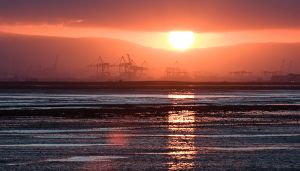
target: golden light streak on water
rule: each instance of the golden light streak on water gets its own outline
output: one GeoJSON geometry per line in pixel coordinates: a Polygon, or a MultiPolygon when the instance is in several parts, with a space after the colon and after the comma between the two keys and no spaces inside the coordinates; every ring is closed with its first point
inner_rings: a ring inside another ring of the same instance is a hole
{"type": "Polygon", "coordinates": [[[168,121],[169,125],[168,128],[170,132],[171,135],[175,134],[178,135],[183,135],[181,136],[169,136],[168,141],[167,149],[171,151],[168,153],[169,157],[169,163],[168,161],[169,170],[182,170],[193,169],[195,166],[195,156],[197,152],[196,150],[195,143],[195,137],[190,135],[194,135],[195,129],[193,126],[195,123],[195,113],[191,111],[182,111],[178,113],[170,112],[169,111],[168,121]]]}

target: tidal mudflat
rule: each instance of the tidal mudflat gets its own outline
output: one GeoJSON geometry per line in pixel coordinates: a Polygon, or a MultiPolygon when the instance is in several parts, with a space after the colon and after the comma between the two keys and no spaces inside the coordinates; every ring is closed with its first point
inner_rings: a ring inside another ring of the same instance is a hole
{"type": "Polygon", "coordinates": [[[193,89],[178,91],[172,89],[167,91],[163,90],[155,91],[151,90],[134,92],[126,90],[117,94],[101,90],[82,90],[78,91],[52,90],[11,90],[0,93],[1,108],[0,115],[0,170],[162,170],[300,170],[300,116],[299,99],[300,93],[296,90],[257,90],[217,91],[201,91],[193,89]]]}

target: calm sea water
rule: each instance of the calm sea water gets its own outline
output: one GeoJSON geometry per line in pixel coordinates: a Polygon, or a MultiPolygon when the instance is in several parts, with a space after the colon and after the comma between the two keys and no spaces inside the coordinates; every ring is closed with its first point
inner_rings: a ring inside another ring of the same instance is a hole
{"type": "MultiPolygon", "coordinates": [[[[152,114],[146,109],[142,112],[124,110],[122,114],[116,114],[119,109],[115,108],[90,118],[78,118],[71,115],[55,117],[50,115],[37,115],[31,116],[24,111],[24,115],[11,117],[6,115],[0,115],[0,170],[89,170],[93,171],[100,170],[251,170],[300,170],[300,110],[275,110],[273,111],[259,110],[241,111],[194,111],[188,108],[184,110],[170,107],[167,111],[161,111],[157,108],[156,114],[152,114]]],[[[83,108],[93,108],[103,104],[180,104],[219,105],[300,105],[300,90],[244,90],[226,91],[222,90],[204,91],[189,89],[179,91],[173,90],[119,90],[115,91],[107,90],[20,90],[0,91],[0,109],[7,109],[83,108]]],[[[81,109],[82,116],[87,109],[81,109]]]]}
{"type": "Polygon", "coordinates": [[[94,107],[103,104],[188,104],[211,105],[300,105],[300,90],[248,90],[225,91],[218,90],[212,91],[202,91],[190,89],[178,91],[179,90],[149,90],[124,90],[120,91],[116,90],[11,90],[9,91],[5,90],[0,91],[0,108],[3,109],[40,108],[67,108],[90,107],[94,107]]]}
{"type": "Polygon", "coordinates": [[[300,130],[299,111],[255,111],[243,112],[239,111],[225,113],[221,112],[199,112],[188,110],[171,110],[160,115],[154,115],[148,116],[143,113],[129,113],[122,115],[99,116],[95,118],[83,118],[39,116],[27,116],[11,118],[0,117],[0,170],[74,170],[78,171],[85,170],[89,171],[106,170],[203,170],[300,170],[300,130]]]}

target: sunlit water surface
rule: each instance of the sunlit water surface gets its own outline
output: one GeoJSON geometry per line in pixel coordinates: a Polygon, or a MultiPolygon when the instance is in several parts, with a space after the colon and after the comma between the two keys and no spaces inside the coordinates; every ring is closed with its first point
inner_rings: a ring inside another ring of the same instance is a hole
{"type": "Polygon", "coordinates": [[[152,90],[143,91],[133,90],[120,91],[108,90],[100,90],[96,91],[84,90],[44,90],[42,91],[30,90],[7,91],[0,91],[0,109],[37,108],[70,108],[93,107],[105,104],[182,104],[217,105],[300,105],[300,90],[273,90],[231,91],[203,91],[189,90],[185,91],[169,90],[164,91],[152,90]]]}
{"type": "MultiPolygon", "coordinates": [[[[135,112],[120,114],[114,114],[116,108],[107,113],[101,113],[93,118],[88,118],[41,116],[29,116],[24,110],[24,116],[10,117],[0,116],[0,170],[300,170],[300,129],[299,125],[300,111],[295,110],[273,111],[256,110],[248,111],[223,111],[205,112],[189,110],[175,110],[163,111],[155,115],[147,115],[147,113],[135,112]]],[[[295,90],[245,91],[226,91],[222,92],[216,91],[135,91],[114,93],[107,91],[66,91],[59,90],[41,91],[21,90],[23,91],[0,92],[0,108],[5,110],[22,109],[69,108],[94,108],[102,104],[185,104],[214,105],[298,105],[300,101],[300,92],[295,90]]]]}

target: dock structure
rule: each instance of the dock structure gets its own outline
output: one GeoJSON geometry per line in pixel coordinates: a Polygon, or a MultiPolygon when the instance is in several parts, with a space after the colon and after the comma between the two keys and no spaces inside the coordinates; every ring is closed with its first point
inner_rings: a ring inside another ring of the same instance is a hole
{"type": "Polygon", "coordinates": [[[231,74],[229,75],[242,77],[250,76],[254,73],[246,71],[234,71],[229,73],[231,74]]]}
{"type": "Polygon", "coordinates": [[[110,78],[111,73],[110,68],[111,68],[111,64],[106,62],[105,63],[102,57],[103,56],[99,56],[96,63],[94,64],[88,65],[91,67],[95,68],[96,72],[96,75],[97,79],[104,80],[106,80],[109,76],[110,78]]]}
{"type": "Polygon", "coordinates": [[[105,63],[103,59],[100,55],[98,58],[97,63],[89,65],[91,67],[95,68],[96,70],[97,79],[100,80],[138,80],[145,75],[148,69],[146,66],[146,62],[144,61],[142,65],[138,65],[131,57],[129,54],[125,54],[127,55],[121,57],[120,62],[119,64],[113,64],[106,62],[105,63]]]}
{"type": "Polygon", "coordinates": [[[126,54],[125,58],[123,55],[121,58],[120,63],[118,67],[119,67],[119,74],[120,78],[129,79],[129,80],[133,79],[137,79],[143,76],[148,69],[148,68],[145,67],[146,62],[144,61],[142,65],[137,65],[135,61],[133,60],[129,54],[126,54]]]}
{"type": "Polygon", "coordinates": [[[264,81],[270,81],[270,80],[272,77],[280,75],[280,71],[272,71],[264,70],[266,71],[262,71],[262,74],[264,81]]]}
{"type": "Polygon", "coordinates": [[[300,82],[300,74],[288,74],[286,75],[280,75],[272,76],[271,79],[272,82],[300,82]]]}
{"type": "Polygon", "coordinates": [[[230,77],[231,80],[238,81],[253,81],[254,77],[253,76],[253,72],[243,70],[239,70],[237,71],[233,71],[229,73],[230,77]]]}
{"type": "Polygon", "coordinates": [[[179,80],[186,79],[188,77],[188,73],[185,71],[183,70],[178,61],[177,61],[171,66],[166,68],[165,73],[166,71],[166,79],[169,80],[179,80]]]}

